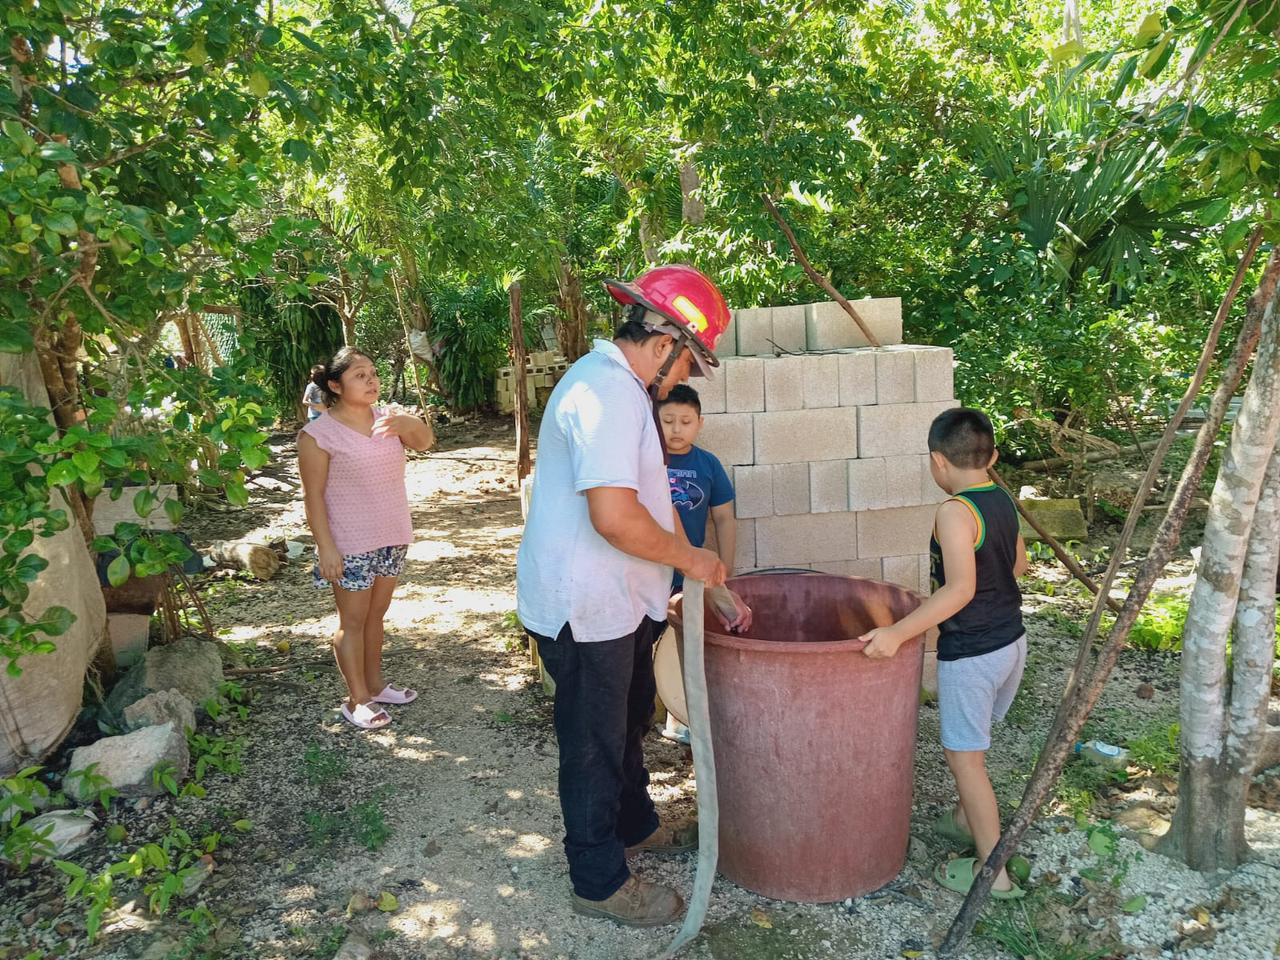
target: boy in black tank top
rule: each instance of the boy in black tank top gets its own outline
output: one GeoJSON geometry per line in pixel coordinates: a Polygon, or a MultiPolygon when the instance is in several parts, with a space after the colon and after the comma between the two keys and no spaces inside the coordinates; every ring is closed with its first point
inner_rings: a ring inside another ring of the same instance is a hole
{"type": "MultiPolygon", "coordinates": [[[[867,632],[865,653],[870,659],[892,657],[904,641],[939,626],[938,678],[942,744],[957,786],[959,803],[935,824],[935,831],[963,846],[975,848],[977,856],[949,860],[935,868],[934,878],[946,888],[967,894],[976,873],[1000,838],[999,808],[984,764],[992,723],[1003,718],[1015,696],[1025,663],[1026,643],[1021,614],[1021,595],[1015,580],[1028,568],[1015,505],[1005,491],[989,481],[988,470],[997,459],[991,421],[978,410],[956,408],[941,413],[931,425],[928,440],[933,478],[951,497],[939,506],[930,545],[933,594],[903,621],[867,632]]],[[[1002,869],[991,894],[1004,900],[1024,895],[1002,869]]]]}

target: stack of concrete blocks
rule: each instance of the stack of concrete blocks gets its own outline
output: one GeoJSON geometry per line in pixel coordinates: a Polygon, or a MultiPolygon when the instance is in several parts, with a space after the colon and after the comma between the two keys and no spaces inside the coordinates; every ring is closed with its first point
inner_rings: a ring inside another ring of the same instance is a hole
{"type": "MultiPolygon", "coordinates": [[[[529,404],[544,407],[553,388],[569,367],[568,360],[552,351],[540,351],[529,354],[526,360],[526,394],[529,404]]],[[[498,369],[495,382],[497,400],[500,411],[505,414],[513,412],[516,380],[514,366],[498,369]]]]}
{"type": "MultiPolygon", "coordinates": [[[[843,308],[834,302],[736,311],[733,326],[718,350],[722,366],[712,381],[697,381],[706,422],[698,443],[718,456],[735,482],[737,527],[736,572],[783,567],[886,580],[926,595],[930,588],[928,546],[936,506],[944,497],[930,475],[926,440],[929,423],[941,411],[954,406],[952,350],[943,347],[902,345],[901,301],[897,297],[854,301],[854,305],[882,346],[873,349],[843,308]]],[[[936,664],[936,653],[926,659],[926,687],[936,664]]]]}

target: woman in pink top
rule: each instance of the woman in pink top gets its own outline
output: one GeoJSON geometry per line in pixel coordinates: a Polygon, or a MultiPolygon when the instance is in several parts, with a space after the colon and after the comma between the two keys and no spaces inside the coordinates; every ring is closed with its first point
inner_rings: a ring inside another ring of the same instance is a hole
{"type": "Polygon", "coordinates": [[[348,687],[348,699],[341,707],[342,716],[358,727],[375,730],[392,722],[382,704],[405,704],[416,698],[417,692],[383,683],[381,657],[384,634],[383,622],[413,534],[405,486],[405,446],[421,452],[436,441],[431,427],[420,418],[378,407],[379,379],[370,357],[348,346],[337,353],[313,379],[325,395],[326,412],[303,428],[298,439],[299,462],[307,518],[318,553],[313,575],[317,587],[332,586],[339,615],[339,627],[332,640],[339,669],[348,687]]]}

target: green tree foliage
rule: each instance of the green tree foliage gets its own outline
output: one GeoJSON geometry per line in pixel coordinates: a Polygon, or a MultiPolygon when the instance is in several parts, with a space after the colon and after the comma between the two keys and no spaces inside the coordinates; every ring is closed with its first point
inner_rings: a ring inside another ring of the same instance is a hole
{"type": "MultiPolygon", "coordinates": [[[[244,280],[267,278],[293,298],[308,291],[312,277],[281,275],[274,258],[285,241],[301,246],[319,227],[300,217],[279,217],[255,232],[242,229],[264,205],[264,187],[301,161],[323,169],[327,152],[276,131],[301,132],[370,92],[381,76],[378,51],[390,45],[376,28],[364,35],[349,14],[267,21],[256,3],[222,0],[179,9],[161,2],[121,6],[82,0],[8,6],[0,55],[11,82],[0,91],[0,350],[37,353],[52,405],[53,426],[45,436],[36,426],[43,414],[7,392],[7,415],[35,442],[3,450],[6,477],[27,498],[27,508],[4,511],[2,536],[12,570],[1,570],[0,654],[13,672],[20,656],[48,648],[38,634],[53,635],[70,625],[64,610],[24,617],[25,586],[41,561],[28,553],[33,535],[48,535],[74,517],[95,550],[124,547],[110,538],[92,539],[87,504],[101,492],[123,495],[127,484],[140,517],[158,507],[155,484],[178,481],[188,498],[199,489],[223,494],[233,505],[246,503],[245,472],[263,466],[267,416],[255,364],[244,354],[209,372],[164,364],[155,346],[168,319],[229,301],[244,280]],[[35,481],[16,481],[19,468],[35,473],[35,481]],[[64,490],[70,511],[58,505],[57,488],[64,490]]],[[[161,569],[174,557],[164,544],[129,545],[108,569],[112,582],[161,569]]],[[[182,505],[173,500],[162,506],[176,515],[182,505]]]]}
{"type": "MultiPolygon", "coordinates": [[[[12,82],[0,94],[0,350],[37,352],[53,407],[53,430],[0,470],[30,505],[5,515],[0,580],[34,576],[26,538],[86,520],[85,497],[177,480],[185,493],[241,499],[269,415],[293,410],[307,369],[344,340],[365,338],[392,375],[406,324],[436,345],[432,385],[455,408],[482,406],[510,345],[502,278],[520,274],[531,327],[551,305],[605,331],[616,316],[598,281],[673,259],[695,262],[718,279],[734,307],[818,298],[762,200],[777,202],[812,262],[849,296],[902,295],[909,339],[956,346],[960,397],[993,412],[1009,453],[1040,451],[1044,437],[1022,425],[1051,418],[1101,433],[1117,428],[1119,406],[1156,415],[1176,388],[1251,227],[1275,233],[1280,108],[1275,4],[1206,0],[1183,8],[1094,3],[1064,27],[1061,7],[1028,0],[736,4],[718,0],[360,2],[307,0],[291,3],[54,0],[6,7],[1,58],[12,82]],[[159,356],[166,322],[189,314],[217,317],[222,368],[182,369],[159,356]]],[[[0,589],[3,654],[34,647],[19,611],[21,588],[0,589]]],[[[6,414],[34,437],[38,416],[10,395],[6,414]]]]}

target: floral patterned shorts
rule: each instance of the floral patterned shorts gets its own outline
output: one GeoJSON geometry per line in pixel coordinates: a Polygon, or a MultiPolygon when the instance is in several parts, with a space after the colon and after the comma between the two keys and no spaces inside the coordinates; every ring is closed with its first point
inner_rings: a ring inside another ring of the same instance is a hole
{"type": "MultiPolygon", "coordinates": [[[[347,591],[363,591],[371,588],[376,577],[397,577],[402,572],[407,552],[407,544],[380,548],[371,552],[344,556],[342,577],[336,585],[347,591]]],[[[320,589],[327,589],[331,584],[320,575],[319,563],[313,566],[313,585],[320,589]]]]}

